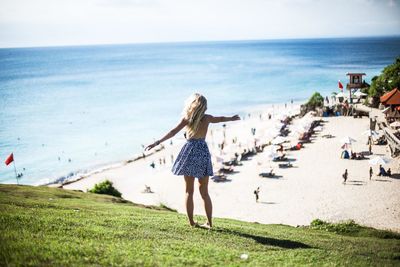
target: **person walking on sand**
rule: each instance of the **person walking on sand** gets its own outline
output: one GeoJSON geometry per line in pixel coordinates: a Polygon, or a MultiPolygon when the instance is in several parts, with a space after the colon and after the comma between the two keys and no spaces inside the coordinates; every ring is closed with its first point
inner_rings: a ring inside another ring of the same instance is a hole
{"type": "Polygon", "coordinates": [[[213,174],[211,156],[205,139],[209,124],[216,123],[240,120],[240,116],[236,115],[230,117],[218,116],[214,116],[204,113],[207,109],[207,101],[205,97],[200,94],[196,93],[187,99],[183,112],[183,117],[178,124],[163,137],[152,144],[147,146],[145,150],[150,150],[161,143],[173,137],[186,126],[186,135],[189,140],[184,144],[173,165],[172,172],[176,175],[183,175],[185,180],[186,190],[186,210],[190,226],[200,226],[193,220],[193,211],[194,207],[193,202],[194,183],[195,177],[198,178],[200,194],[203,200],[207,218],[207,223],[201,226],[210,229],[212,226],[212,203],[208,191],[209,176],[213,174]]]}
{"type": "Polygon", "coordinates": [[[369,172],[369,179],[371,180],[373,175],[373,171],[372,167],[370,167],[369,172]]]}
{"type": "Polygon", "coordinates": [[[258,203],[260,190],[260,187],[258,187],[254,192],[256,200],[257,204],[258,203]]]}
{"type": "Polygon", "coordinates": [[[342,176],[344,180],[343,184],[344,183],[345,184],[347,180],[348,176],[348,172],[346,168],[345,171],[343,175],[342,176]]]}
{"type": "Polygon", "coordinates": [[[372,155],[372,143],[370,140],[369,145],[369,155],[372,155]]]}

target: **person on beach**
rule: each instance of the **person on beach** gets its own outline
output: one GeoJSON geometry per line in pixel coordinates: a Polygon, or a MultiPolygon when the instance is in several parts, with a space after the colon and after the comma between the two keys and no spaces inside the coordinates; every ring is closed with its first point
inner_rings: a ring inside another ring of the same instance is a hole
{"type": "Polygon", "coordinates": [[[373,171],[372,167],[370,167],[369,172],[369,179],[371,180],[373,175],[373,171]]]}
{"type": "Polygon", "coordinates": [[[183,175],[185,180],[186,188],[186,211],[190,225],[195,227],[200,226],[193,220],[193,201],[194,183],[195,177],[198,178],[200,194],[203,200],[207,218],[207,223],[201,226],[210,229],[212,226],[212,204],[211,199],[208,193],[208,188],[209,176],[213,175],[211,156],[205,138],[207,133],[208,127],[210,123],[216,123],[240,120],[240,116],[236,115],[229,117],[219,116],[215,117],[204,112],[207,110],[207,101],[205,97],[200,94],[196,93],[187,99],[183,113],[183,117],[176,127],[171,130],[163,137],[152,144],[147,146],[145,150],[150,150],[161,143],[173,137],[181,130],[186,127],[187,142],[183,146],[174,163],[171,171],[176,175],[183,175]]]}
{"type": "Polygon", "coordinates": [[[260,187],[258,187],[254,192],[256,200],[257,204],[258,203],[260,190],[260,187]]]}
{"type": "Polygon", "coordinates": [[[370,136],[369,135],[367,143],[369,149],[369,153],[371,156],[372,152],[372,137],[370,136]]]}
{"type": "Polygon", "coordinates": [[[344,180],[343,184],[344,183],[345,184],[347,180],[348,176],[348,172],[346,168],[345,171],[343,175],[342,176],[344,180]]]}
{"type": "Polygon", "coordinates": [[[387,172],[386,171],[381,164],[379,167],[379,171],[378,176],[387,176],[387,172]]]}
{"type": "Polygon", "coordinates": [[[150,164],[150,168],[151,166],[154,170],[155,169],[155,165],[154,161],[150,164]]]}

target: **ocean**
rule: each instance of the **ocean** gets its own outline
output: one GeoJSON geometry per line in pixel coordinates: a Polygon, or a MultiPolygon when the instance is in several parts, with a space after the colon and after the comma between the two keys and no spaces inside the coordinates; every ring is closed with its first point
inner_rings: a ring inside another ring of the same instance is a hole
{"type": "Polygon", "coordinates": [[[208,98],[209,113],[220,115],[243,114],[254,106],[305,100],[315,91],[328,95],[337,90],[337,81],[347,82],[346,72],[365,72],[367,83],[400,55],[400,37],[370,38],[238,41],[214,42],[108,45],[32,48],[0,48],[0,183],[16,183],[13,165],[5,166],[4,161],[12,151],[18,173],[23,173],[20,183],[33,185],[47,183],[81,170],[89,170],[105,164],[125,160],[142,151],[142,146],[165,134],[179,120],[184,101],[192,92],[200,92],[208,98]]]}

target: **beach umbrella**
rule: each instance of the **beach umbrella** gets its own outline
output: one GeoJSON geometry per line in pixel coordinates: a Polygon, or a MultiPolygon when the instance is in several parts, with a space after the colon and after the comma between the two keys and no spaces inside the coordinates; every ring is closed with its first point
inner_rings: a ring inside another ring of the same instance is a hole
{"type": "Polygon", "coordinates": [[[398,121],[396,121],[390,124],[390,126],[394,128],[400,127],[400,122],[398,121]]]}
{"type": "Polygon", "coordinates": [[[271,146],[267,149],[263,151],[265,152],[263,153],[266,158],[270,160],[278,156],[278,155],[275,148],[273,147],[275,146],[271,146]]]}
{"type": "Polygon", "coordinates": [[[275,145],[283,143],[287,141],[287,139],[283,137],[279,136],[277,136],[271,143],[275,145]]]}
{"type": "Polygon", "coordinates": [[[359,98],[363,96],[367,96],[368,95],[360,91],[358,91],[353,94],[353,95],[359,98]]]}
{"type": "Polygon", "coordinates": [[[374,165],[384,165],[390,162],[390,160],[381,156],[377,156],[369,160],[369,164],[374,165]]]}
{"type": "Polygon", "coordinates": [[[344,137],[339,141],[343,144],[353,144],[351,143],[356,142],[356,140],[349,136],[345,136],[347,137],[344,137]]]}
{"type": "Polygon", "coordinates": [[[373,130],[369,130],[371,129],[367,130],[362,133],[362,135],[366,135],[370,137],[375,137],[379,136],[379,133],[373,130]]]}

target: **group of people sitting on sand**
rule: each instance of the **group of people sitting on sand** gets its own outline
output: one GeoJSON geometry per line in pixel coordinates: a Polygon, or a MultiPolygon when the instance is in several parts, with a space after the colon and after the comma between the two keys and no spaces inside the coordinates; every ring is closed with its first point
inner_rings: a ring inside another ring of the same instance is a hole
{"type": "Polygon", "coordinates": [[[358,153],[351,151],[350,152],[347,150],[343,150],[341,154],[341,158],[345,159],[360,160],[368,159],[369,158],[365,157],[364,153],[358,153]]]}
{"type": "Polygon", "coordinates": [[[360,160],[367,159],[364,155],[363,153],[358,153],[351,151],[351,155],[350,159],[360,160]]]}
{"type": "MultiPolygon", "coordinates": [[[[387,145],[387,141],[385,135],[380,136],[377,140],[375,140],[374,144],[377,145],[387,145]]],[[[400,138],[400,135],[399,136],[400,138]]]]}
{"type": "Polygon", "coordinates": [[[387,171],[384,169],[382,165],[379,166],[379,171],[378,176],[384,176],[391,177],[392,173],[391,174],[391,170],[389,167],[387,171]]]}

